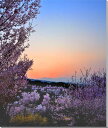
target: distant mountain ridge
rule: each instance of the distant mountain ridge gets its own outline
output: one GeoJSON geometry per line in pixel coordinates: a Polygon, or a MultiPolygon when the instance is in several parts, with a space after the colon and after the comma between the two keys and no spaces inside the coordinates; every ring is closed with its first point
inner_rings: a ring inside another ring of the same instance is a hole
{"type": "Polygon", "coordinates": [[[41,80],[43,79],[33,79],[29,78],[27,79],[32,82],[36,82],[49,83],[68,83],[70,82],[60,81],[54,81],[53,79],[49,80],[50,79],[46,80],[48,79],[44,80],[45,79],[41,80]]]}
{"type": "Polygon", "coordinates": [[[29,84],[31,85],[44,86],[49,85],[53,86],[57,86],[60,87],[58,86],[62,87],[66,87],[66,88],[70,86],[69,82],[62,82],[50,81],[44,80],[32,79],[28,79],[29,84]]]}
{"type": "MultiPolygon", "coordinates": [[[[78,87],[84,86],[84,84],[78,83],[66,82],[52,81],[48,80],[50,79],[46,80],[44,80],[40,79],[42,80],[38,79],[27,79],[30,85],[44,86],[48,85],[53,86],[60,87],[58,86],[62,87],[66,87],[67,88],[71,85],[73,85],[75,88],[78,87]]],[[[52,78],[52,80],[53,80],[53,79],[52,78]]]]}
{"type": "Polygon", "coordinates": [[[72,82],[71,79],[71,78],[62,77],[56,78],[50,78],[44,77],[46,78],[36,79],[31,79],[34,80],[40,80],[44,81],[57,82],[66,82],[67,83],[72,82]]]}

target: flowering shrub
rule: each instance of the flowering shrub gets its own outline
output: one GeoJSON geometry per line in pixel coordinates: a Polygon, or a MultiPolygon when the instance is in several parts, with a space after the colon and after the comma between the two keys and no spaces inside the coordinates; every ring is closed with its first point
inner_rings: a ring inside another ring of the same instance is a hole
{"type": "MultiPolygon", "coordinates": [[[[49,121],[47,125],[48,126],[105,126],[106,118],[106,95],[105,86],[98,86],[95,82],[95,84],[83,87],[79,87],[75,89],[70,88],[56,87],[47,86],[45,87],[40,87],[35,85],[32,87],[30,92],[22,92],[22,93],[19,98],[19,96],[18,95],[18,100],[13,103],[8,105],[8,112],[12,120],[13,118],[19,115],[24,116],[26,116],[31,114],[33,115],[37,114],[37,113],[47,118],[49,121]]],[[[39,126],[43,125],[40,122],[39,126]]]]}

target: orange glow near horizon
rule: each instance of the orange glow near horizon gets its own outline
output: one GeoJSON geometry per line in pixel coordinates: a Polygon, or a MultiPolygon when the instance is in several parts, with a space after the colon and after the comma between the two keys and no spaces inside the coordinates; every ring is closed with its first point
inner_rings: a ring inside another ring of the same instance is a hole
{"type": "Polygon", "coordinates": [[[82,69],[88,69],[91,67],[92,71],[94,72],[106,67],[105,65],[106,57],[106,18],[105,11],[106,13],[105,5],[105,1],[99,0],[89,0],[89,2],[85,0],[82,0],[83,2],[80,0],[68,0],[52,0],[48,1],[46,0],[42,0],[41,4],[42,6],[40,9],[40,13],[37,18],[37,19],[33,21],[33,25],[36,32],[33,33],[30,37],[30,46],[25,52],[28,56],[28,58],[33,59],[34,63],[33,62],[32,70],[28,71],[27,74],[28,78],[45,78],[43,77],[50,78],[66,77],[70,78],[77,70],[77,75],[81,68],[82,69]]]}
{"type": "MultiPolygon", "coordinates": [[[[49,53],[51,54],[46,53],[42,53],[38,56],[36,58],[38,59],[34,59],[34,63],[32,67],[32,70],[29,70],[27,74],[28,78],[49,78],[66,77],[71,77],[74,73],[75,71],[79,71],[79,70],[84,68],[86,64],[86,68],[88,68],[93,65],[94,65],[94,63],[100,63],[101,59],[103,58],[102,55],[103,54],[98,55],[99,57],[97,58],[96,52],[95,54],[93,53],[83,53],[85,52],[80,53],[82,52],[75,54],[74,53],[71,55],[64,53],[65,54],[61,53],[57,53],[55,54],[49,53]],[[59,54],[59,56],[56,55],[59,54]],[[91,63],[93,62],[93,64],[91,63]]],[[[98,70],[98,64],[91,68],[93,68],[98,70]]],[[[30,58],[34,57],[32,55],[34,53],[32,53],[30,58]]]]}

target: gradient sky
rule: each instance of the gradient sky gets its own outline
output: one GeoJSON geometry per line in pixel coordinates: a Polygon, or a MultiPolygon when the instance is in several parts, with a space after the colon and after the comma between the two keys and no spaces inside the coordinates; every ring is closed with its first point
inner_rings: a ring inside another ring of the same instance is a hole
{"type": "Polygon", "coordinates": [[[75,71],[79,71],[80,67],[82,69],[91,67],[93,71],[96,70],[100,69],[105,68],[105,45],[106,23],[106,1],[104,0],[41,0],[41,4],[40,13],[37,18],[32,25],[36,26],[33,28],[37,31],[31,35],[30,40],[30,46],[26,51],[28,57],[34,60],[34,63],[31,70],[27,74],[29,78],[42,78],[46,77],[50,78],[65,77],[71,77],[74,73],[75,71]]]}

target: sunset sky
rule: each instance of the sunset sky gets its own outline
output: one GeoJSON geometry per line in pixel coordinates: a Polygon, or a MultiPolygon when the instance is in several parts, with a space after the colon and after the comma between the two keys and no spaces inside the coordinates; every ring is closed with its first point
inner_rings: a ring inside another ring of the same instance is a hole
{"type": "Polygon", "coordinates": [[[29,43],[30,43],[30,47],[26,50],[26,52],[29,58],[34,60],[34,63],[32,67],[32,70],[29,71],[27,75],[30,78],[34,78],[38,79],[45,78],[57,78],[64,77],[68,79],[69,78],[73,75],[75,71],[79,71],[80,69],[89,68],[91,67],[93,72],[95,69],[95,71],[100,69],[105,68],[105,45],[106,23],[106,5],[105,0],[41,0],[41,4],[40,13],[35,21],[34,21],[33,25],[36,26],[33,28],[37,31],[31,35],[29,43]]]}

